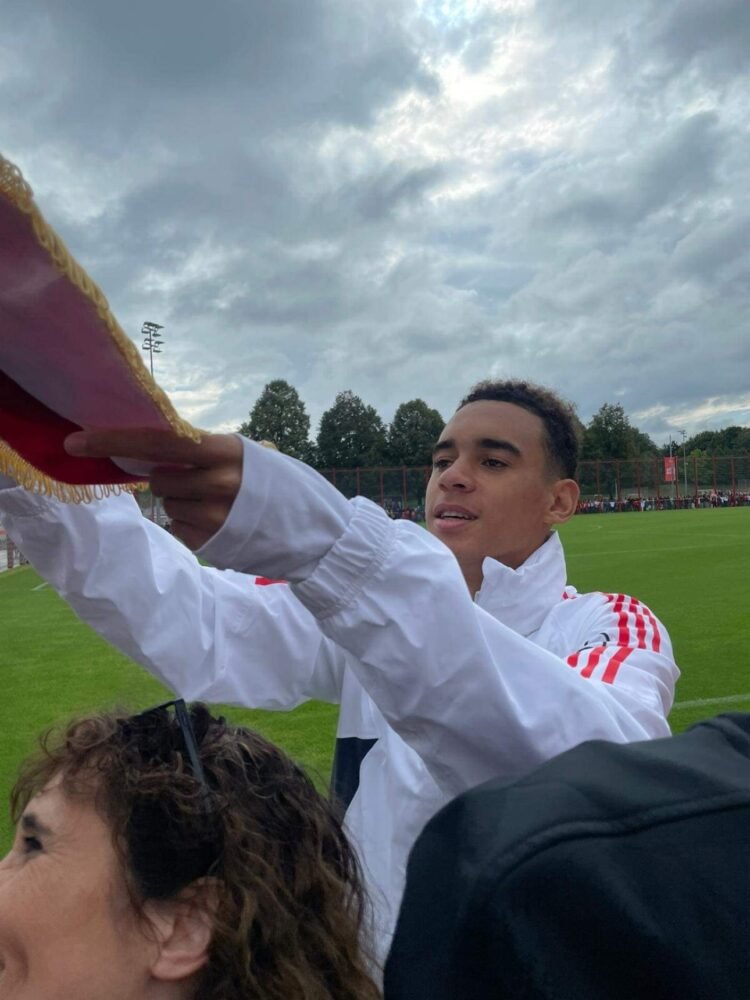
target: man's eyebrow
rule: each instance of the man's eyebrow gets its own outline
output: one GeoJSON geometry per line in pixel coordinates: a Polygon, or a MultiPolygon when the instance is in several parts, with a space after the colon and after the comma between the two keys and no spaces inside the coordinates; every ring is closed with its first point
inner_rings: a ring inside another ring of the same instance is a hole
{"type": "Polygon", "coordinates": [[[434,454],[450,450],[454,448],[454,441],[451,439],[446,439],[439,441],[433,445],[432,450],[432,454],[434,454]]]}
{"type": "Polygon", "coordinates": [[[20,820],[20,824],[23,830],[28,833],[32,833],[47,836],[51,835],[52,831],[42,823],[34,813],[24,813],[20,820]]]}
{"type": "Polygon", "coordinates": [[[490,438],[482,438],[477,440],[477,445],[481,448],[489,450],[501,450],[509,452],[517,457],[521,457],[521,450],[515,445],[507,440],[490,438]]]}
{"type": "MultiPolygon", "coordinates": [[[[474,442],[477,448],[487,450],[499,450],[506,451],[517,457],[521,457],[521,450],[515,445],[507,440],[485,437],[478,439],[474,442]]],[[[432,447],[432,455],[455,449],[455,441],[452,439],[445,439],[438,442],[432,447]]]]}

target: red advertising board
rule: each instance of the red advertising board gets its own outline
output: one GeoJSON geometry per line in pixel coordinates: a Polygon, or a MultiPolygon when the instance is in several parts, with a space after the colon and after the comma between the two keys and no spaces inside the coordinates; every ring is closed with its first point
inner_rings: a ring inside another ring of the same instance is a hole
{"type": "Polygon", "coordinates": [[[677,478],[677,458],[676,457],[666,457],[663,459],[664,473],[664,482],[675,482],[677,478]]]}

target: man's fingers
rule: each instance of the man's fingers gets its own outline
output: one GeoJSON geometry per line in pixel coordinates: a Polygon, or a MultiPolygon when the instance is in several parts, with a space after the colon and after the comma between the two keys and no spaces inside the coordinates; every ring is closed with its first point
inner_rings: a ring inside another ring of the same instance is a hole
{"type": "Polygon", "coordinates": [[[167,466],[154,468],[150,477],[151,492],[157,497],[207,501],[214,499],[232,502],[236,496],[241,485],[242,471],[240,464],[226,464],[210,470],[196,468],[176,469],[167,466]]]}
{"type": "Polygon", "coordinates": [[[232,435],[204,435],[201,441],[197,443],[172,432],[149,429],[81,431],[69,435],[65,441],[65,448],[69,454],[79,457],[101,458],[114,456],[154,463],[158,465],[185,465],[206,468],[235,459],[241,454],[241,443],[232,435]]]}
{"type": "Polygon", "coordinates": [[[167,497],[163,503],[164,510],[172,521],[189,526],[197,532],[204,534],[206,540],[217,532],[226,519],[228,512],[228,505],[220,502],[205,502],[167,497]]]}
{"type": "Polygon", "coordinates": [[[153,494],[164,498],[164,509],[173,522],[174,534],[192,549],[198,548],[217,532],[225,522],[241,484],[243,457],[242,443],[235,435],[205,435],[199,444],[170,432],[147,429],[77,432],[66,438],[65,447],[70,454],[88,457],[107,457],[114,456],[155,464],[150,477],[153,494]]]}
{"type": "Polygon", "coordinates": [[[135,459],[159,464],[170,463],[189,465],[196,465],[202,444],[178,436],[170,431],[162,431],[151,429],[128,430],[84,431],[76,432],[68,436],[65,441],[65,448],[68,453],[79,457],[104,458],[114,456],[135,459]]]}
{"type": "Polygon", "coordinates": [[[208,541],[211,536],[203,530],[197,528],[191,524],[174,520],[171,523],[171,533],[185,544],[190,549],[194,551],[200,548],[208,541]]]}

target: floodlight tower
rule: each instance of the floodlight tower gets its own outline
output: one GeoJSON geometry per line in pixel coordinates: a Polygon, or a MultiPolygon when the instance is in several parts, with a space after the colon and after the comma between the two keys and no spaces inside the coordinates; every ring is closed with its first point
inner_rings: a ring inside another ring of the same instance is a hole
{"type": "MultiPolygon", "coordinates": [[[[141,330],[143,341],[142,349],[149,353],[150,367],[150,371],[152,378],[154,373],[153,362],[153,355],[162,353],[163,339],[159,333],[164,327],[159,324],[147,321],[143,323],[141,330]]],[[[151,521],[158,522],[159,516],[159,504],[152,492],[151,497],[151,521]]]]}
{"type": "Polygon", "coordinates": [[[163,339],[159,332],[163,329],[162,325],[151,322],[144,322],[141,329],[141,333],[144,339],[142,349],[149,353],[150,363],[150,372],[153,378],[154,371],[153,364],[153,354],[162,353],[163,339]]]}

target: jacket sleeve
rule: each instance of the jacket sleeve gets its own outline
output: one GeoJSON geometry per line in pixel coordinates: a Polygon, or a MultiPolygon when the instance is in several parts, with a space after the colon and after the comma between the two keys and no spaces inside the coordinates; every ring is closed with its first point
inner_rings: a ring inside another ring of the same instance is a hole
{"type": "Polygon", "coordinates": [[[648,738],[649,732],[628,700],[613,695],[613,685],[589,683],[560,658],[510,630],[474,604],[453,554],[424,530],[408,522],[391,522],[380,508],[360,498],[348,503],[327,483],[309,469],[299,475],[299,463],[246,442],[242,489],[226,524],[201,551],[210,561],[239,568],[252,563],[263,573],[290,578],[296,595],[316,618],[323,633],[350,654],[349,665],[390,725],[418,754],[449,795],[500,774],[516,776],[583,740],[598,738],[622,742],[648,738]],[[315,532],[299,531],[300,524],[316,523],[315,532]]]}
{"type": "Polygon", "coordinates": [[[342,653],[324,637],[312,615],[298,602],[287,585],[259,586],[253,576],[205,567],[174,537],[142,516],[136,502],[127,494],[88,504],[64,504],[17,489],[0,489],[0,523],[41,575],[69,603],[78,616],[114,646],[140,664],[172,690],[189,699],[200,699],[271,709],[289,709],[309,698],[338,702],[341,683],[342,653]]]}
{"type": "Polygon", "coordinates": [[[666,719],[672,705],[675,684],[679,675],[667,630],[646,605],[634,598],[621,594],[596,594],[575,598],[586,605],[586,613],[582,618],[576,635],[570,636],[570,650],[564,662],[582,678],[597,686],[602,685],[609,687],[611,693],[641,724],[649,738],[654,738],[670,735],[666,719]]]}

